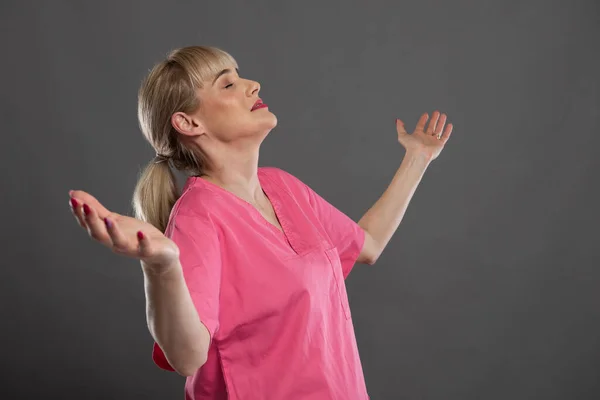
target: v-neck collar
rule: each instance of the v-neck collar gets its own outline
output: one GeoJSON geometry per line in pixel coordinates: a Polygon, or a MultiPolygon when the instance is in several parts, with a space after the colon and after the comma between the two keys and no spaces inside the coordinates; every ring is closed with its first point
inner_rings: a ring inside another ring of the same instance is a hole
{"type": "Polygon", "coordinates": [[[255,213],[260,221],[282,238],[295,254],[300,254],[301,249],[293,243],[295,241],[290,239],[293,231],[286,217],[281,203],[278,198],[276,190],[271,190],[273,185],[271,180],[263,174],[263,172],[260,167],[258,170],[258,177],[261,188],[263,192],[271,204],[277,219],[282,229],[281,230],[265,218],[263,214],[251,203],[232,192],[212,182],[200,177],[194,177],[195,181],[210,189],[235,199],[243,206],[251,209],[251,212],[255,213]]]}

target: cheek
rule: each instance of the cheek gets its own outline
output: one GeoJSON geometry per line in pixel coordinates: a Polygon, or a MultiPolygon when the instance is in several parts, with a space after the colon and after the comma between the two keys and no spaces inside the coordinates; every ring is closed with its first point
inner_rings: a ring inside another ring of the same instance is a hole
{"type": "Polygon", "coordinates": [[[226,115],[230,117],[234,114],[244,114],[245,109],[243,105],[241,105],[239,99],[231,95],[232,96],[225,96],[217,101],[216,101],[211,104],[213,112],[220,115],[226,115]]]}
{"type": "Polygon", "coordinates": [[[230,131],[238,131],[241,127],[251,125],[253,120],[250,110],[246,110],[245,106],[241,104],[239,100],[235,99],[221,99],[223,100],[207,103],[204,111],[205,121],[207,121],[207,127],[215,133],[225,134],[230,131]]]}
{"type": "Polygon", "coordinates": [[[206,120],[211,121],[211,123],[220,123],[225,120],[231,119],[234,109],[232,102],[224,100],[218,101],[212,101],[205,104],[204,112],[204,116],[206,120]]]}

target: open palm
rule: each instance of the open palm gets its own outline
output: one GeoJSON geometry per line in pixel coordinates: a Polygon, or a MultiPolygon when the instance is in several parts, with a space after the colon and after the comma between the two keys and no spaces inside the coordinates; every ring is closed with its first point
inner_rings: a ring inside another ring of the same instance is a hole
{"type": "Polygon", "coordinates": [[[398,135],[398,141],[404,146],[407,151],[416,152],[426,155],[432,161],[438,157],[450,137],[453,128],[453,124],[446,125],[447,119],[446,113],[441,115],[439,111],[435,111],[432,115],[432,117],[427,128],[424,128],[429,117],[427,113],[423,114],[420,118],[413,133],[409,134],[405,129],[404,124],[401,120],[397,120],[396,124],[398,135]]]}
{"type": "Polygon", "coordinates": [[[70,202],[71,209],[81,227],[86,230],[91,237],[118,254],[138,259],[151,266],[159,267],[173,264],[179,258],[179,250],[177,245],[151,224],[134,218],[109,211],[93,196],[81,190],[74,190],[69,193],[71,197],[70,202]]]}

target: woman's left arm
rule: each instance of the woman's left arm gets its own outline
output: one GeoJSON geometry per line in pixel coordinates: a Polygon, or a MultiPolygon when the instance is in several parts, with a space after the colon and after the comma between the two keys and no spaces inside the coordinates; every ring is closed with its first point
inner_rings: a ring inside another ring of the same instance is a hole
{"type": "Polygon", "coordinates": [[[450,137],[453,128],[452,124],[446,125],[447,116],[435,110],[426,130],[425,125],[430,116],[426,113],[421,116],[413,133],[408,135],[401,120],[396,120],[396,126],[398,134],[398,140],[406,150],[405,155],[399,168],[388,187],[383,194],[357,223],[365,232],[365,239],[363,247],[357,261],[363,263],[372,265],[376,262],[398,227],[405,213],[409,203],[429,164],[438,157],[450,137]]]}

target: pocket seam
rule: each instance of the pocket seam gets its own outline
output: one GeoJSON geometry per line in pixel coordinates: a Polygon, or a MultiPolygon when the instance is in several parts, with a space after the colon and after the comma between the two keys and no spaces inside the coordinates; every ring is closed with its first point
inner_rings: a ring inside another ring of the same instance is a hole
{"type": "Polygon", "coordinates": [[[339,300],[343,310],[345,318],[348,320],[351,319],[350,307],[348,301],[349,300],[344,301],[343,291],[340,285],[344,284],[343,279],[341,268],[341,262],[339,258],[339,254],[336,247],[334,247],[325,251],[327,257],[331,268],[332,268],[333,275],[335,282],[337,294],[339,300]],[[340,279],[343,281],[340,283],[340,279]]]}

